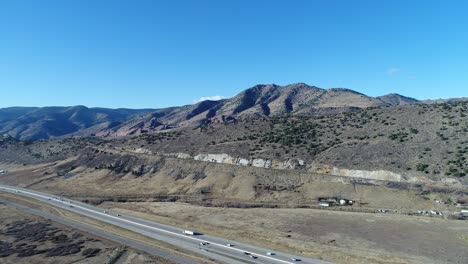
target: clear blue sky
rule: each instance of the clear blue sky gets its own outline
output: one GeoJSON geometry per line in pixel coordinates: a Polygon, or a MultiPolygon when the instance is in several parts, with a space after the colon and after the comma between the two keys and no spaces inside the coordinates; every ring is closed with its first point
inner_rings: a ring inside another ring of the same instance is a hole
{"type": "Polygon", "coordinates": [[[468,1],[393,0],[389,1],[317,1],[202,0],[184,1],[171,0],[165,1],[73,0],[67,1],[29,0],[0,1],[0,107],[14,106],[79,105],[110,107],[150,108],[189,104],[198,98],[218,95],[228,97],[259,83],[274,83],[282,85],[303,82],[323,88],[345,87],[373,96],[394,92],[421,99],[468,96],[468,1]]]}

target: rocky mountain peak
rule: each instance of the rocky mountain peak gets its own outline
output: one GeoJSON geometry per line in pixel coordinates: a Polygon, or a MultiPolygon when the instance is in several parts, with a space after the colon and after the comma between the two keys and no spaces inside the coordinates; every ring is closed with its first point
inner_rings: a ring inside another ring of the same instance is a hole
{"type": "Polygon", "coordinates": [[[261,118],[268,118],[273,116],[296,115],[325,115],[338,113],[360,108],[383,106],[396,106],[417,103],[416,99],[394,94],[390,94],[379,97],[371,97],[353,90],[343,88],[323,89],[303,83],[296,83],[283,86],[275,84],[259,84],[245,90],[231,98],[215,101],[206,100],[195,104],[154,110],[144,109],[140,110],[122,109],[88,108],[84,106],[31,108],[14,108],[0,109],[0,133],[7,133],[18,138],[47,138],[67,135],[82,136],[94,135],[99,136],[121,136],[148,133],[161,130],[190,126],[194,127],[205,124],[231,122],[238,119],[261,118]]]}

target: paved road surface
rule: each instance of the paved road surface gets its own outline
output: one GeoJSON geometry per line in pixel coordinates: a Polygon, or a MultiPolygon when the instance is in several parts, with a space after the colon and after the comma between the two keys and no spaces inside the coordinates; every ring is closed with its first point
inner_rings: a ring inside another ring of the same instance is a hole
{"type": "Polygon", "coordinates": [[[110,232],[106,231],[65,219],[61,217],[34,209],[15,203],[0,199],[0,203],[17,209],[24,212],[45,218],[64,225],[72,227],[76,229],[81,230],[94,235],[100,237],[116,242],[120,244],[128,246],[147,253],[154,256],[158,256],[163,258],[168,259],[180,264],[199,264],[199,262],[182,257],[178,255],[172,254],[155,247],[114,234],[110,232]]]}
{"type": "Polygon", "coordinates": [[[179,228],[116,213],[83,203],[49,194],[11,186],[4,185],[0,185],[0,191],[4,191],[36,199],[73,212],[82,215],[123,228],[133,231],[138,233],[176,246],[180,248],[195,252],[221,262],[232,264],[243,263],[259,263],[264,264],[268,263],[277,264],[296,263],[319,264],[325,264],[330,262],[311,259],[257,247],[222,238],[211,236],[204,234],[197,234],[193,236],[183,234],[184,230],[179,228]],[[273,254],[266,254],[269,252],[273,254]]]}

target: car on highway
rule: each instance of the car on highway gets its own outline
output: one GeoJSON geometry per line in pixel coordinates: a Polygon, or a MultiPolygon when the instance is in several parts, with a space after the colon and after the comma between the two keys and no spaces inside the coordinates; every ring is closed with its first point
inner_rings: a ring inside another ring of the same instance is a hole
{"type": "Polygon", "coordinates": [[[255,259],[257,259],[257,256],[251,255],[250,254],[250,258],[255,259]]]}
{"type": "Polygon", "coordinates": [[[302,261],[300,259],[296,258],[295,259],[294,257],[290,259],[295,262],[300,261],[302,261]]]}
{"type": "Polygon", "coordinates": [[[233,245],[229,243],[227,244],[225,245],[229,247],[230,247],[234,246],[233,245]]]}
{"type": "Polygon", "coordinates": [[[275,255],[275,253],[271,252],[267,252],[266,255],[273,256],[271,255],[275,255]]]}

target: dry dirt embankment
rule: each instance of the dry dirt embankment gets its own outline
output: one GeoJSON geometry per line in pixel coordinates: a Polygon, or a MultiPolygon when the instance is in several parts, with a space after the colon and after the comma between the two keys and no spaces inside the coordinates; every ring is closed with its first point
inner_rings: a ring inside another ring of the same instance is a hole
{"type": "Polygon", "coordinates": [[[104,152],[89,150],[81,155],[64,161],[10,172],[0,177],[0,182],[43,190],[86,199],[86,197],[113,199],[124,201],[133,199],[165,201],[178,200],[205,205],[255,207],[315,207],[319,197],[339,196],[357,201],[351,210],[373,210],[378,208],[395,209],[402,211],[438,209],[438,211],[451,209],[434,203],[434,200],[446,201],[450,199],[454,201],[467,195],[467,190],[463,188],[440,187],[426,184],[383,181],[358,178],[333,176],[298,170],[277,170],[247,166],[240,166],[168,157],[157,155],[104,152]]]}
{"type": "Polygon", "coordinates": [[[463,184],[457,179],[449,177],[441,177],[435,181],[423,175],[416,173],[398,173],[386,170],[361,170],[340,168],[328,165],[307,164],[304,160],[297,158],[289,158],[285,160],[271,159],[234,157],[226,153],[216,154],[209,153],[205,154],[198,154],[194,156],[187,153],[154,153],[148,149],[138,148],[137,149],[124,152],[135,154],[159,155],[181,159],[188,159],[213,163],[217,163],[241,166],[250,166],[260,168],[283,170],[295,170],[328,175],[373,180],[399,182],[418,183],[447,184],[456,187],[463,187],[463,184]]]}

